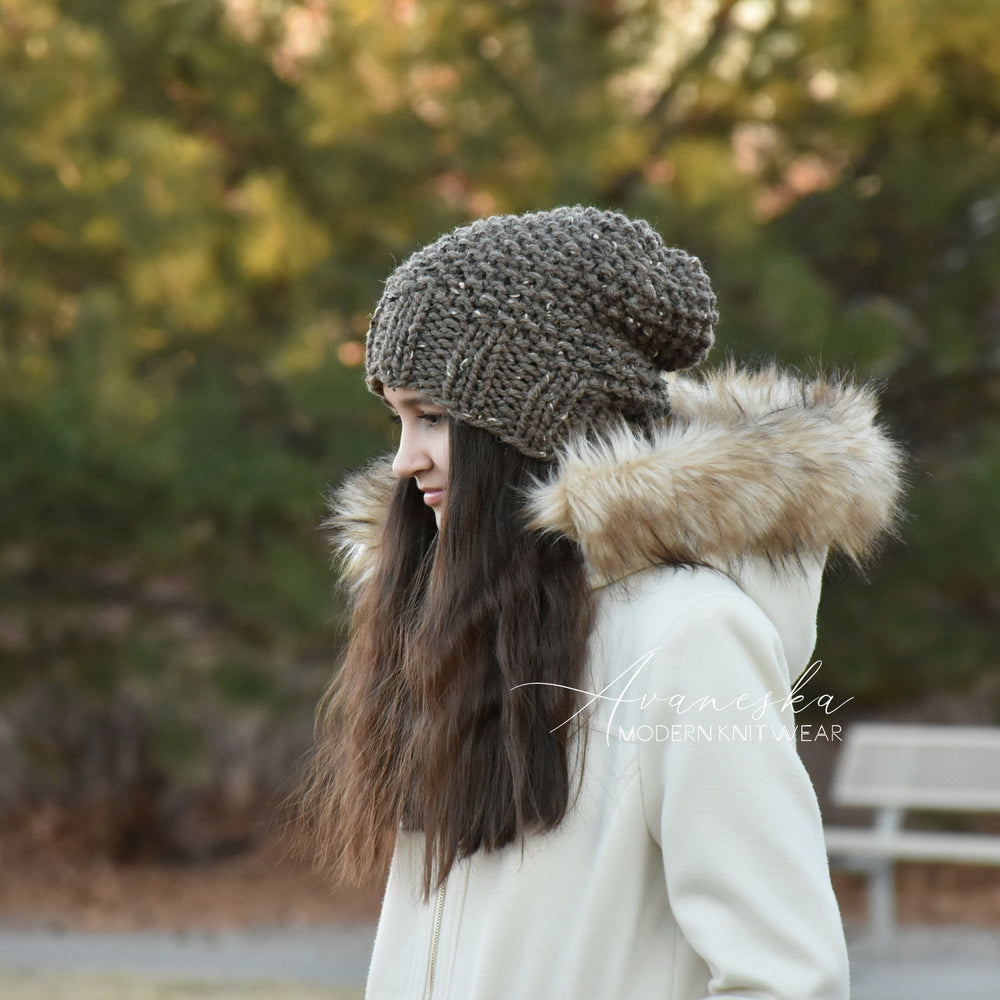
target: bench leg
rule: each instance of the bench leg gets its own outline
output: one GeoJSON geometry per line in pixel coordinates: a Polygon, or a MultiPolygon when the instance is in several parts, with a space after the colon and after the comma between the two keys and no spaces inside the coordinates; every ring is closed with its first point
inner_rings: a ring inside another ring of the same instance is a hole
{"type": "Polygon", "coordinates": [[[896,922],[894,863],[892,859],[886,859],[878,862],[869,876],[868,891],[868,911],[870,931],[877,942],[885,944],[891,940],[894,934],[896,922]]]}
{"type": "MultiPolygon", "coordinates": [[[[869,879],[869,917],[871,930],[877,942],[887,944],[893,936],[896,922],[895,905],[895,881],[894,876],[895,860],[890,856],[877,860],[869,879]]],[[[902,825],[903,811],[899,807],[887,806],[879,809],[875,818],[875,828],[879,833],[888,837],[899,831],[902,825]]]]}

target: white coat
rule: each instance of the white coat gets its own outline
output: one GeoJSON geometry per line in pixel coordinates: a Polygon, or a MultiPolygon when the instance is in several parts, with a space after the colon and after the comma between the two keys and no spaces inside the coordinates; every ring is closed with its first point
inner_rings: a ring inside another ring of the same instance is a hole
{"type": "MultiPolygon", "coordinates": [[[[621,430],[600,444],[577,443],[564,450],[555,479],[537,489],[530,503],[535,527],[565,533],[581,544],[596,592],[596,619],[583,698],[587,740],[577,741],[579,792],[559,827],[494,853],[480,852],[456,864],[443,887],[425,903],[420,894],[424,846],[420,834],[400,834],[388,882],[369,975],[368,1000],[623,1000],[628,997],[691,1000],[717,996],[775,1000],[845,1000],[850,989],[842,925],[829,877],[817,799],[796,750],[794,708],[823,695],[822,674],[806,671],[814,642],[820,577],[828,549],[859,560],[892,522],[899,492],[899,454],[874,423],[874,400],[865,388],[792,379],[770,371],[750,375],[729,371],[703,379],[672,377],[672,420],[651,443],[621,430]]],[[[373,480],[353,516],[357,528],[349,543],[352,573],[363,577],[378,535],[380,486],[373,480]]],[[[827,740],[842,721],[831,704],[827,740]]]]}

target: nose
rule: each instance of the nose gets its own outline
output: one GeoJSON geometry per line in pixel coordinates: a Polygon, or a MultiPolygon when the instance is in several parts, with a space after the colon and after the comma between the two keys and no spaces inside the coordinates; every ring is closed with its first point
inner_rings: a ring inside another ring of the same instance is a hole
{"type": "Polygon", "coordinates": [[[392,465],[393,474],[399,479],[413,477],[430,468],[431,464],[431,459],[426,449],[420,446],[419,442],[414,440],[414,435],[410,434],[405,426],[401,431],[399,443],[392,465]]]}

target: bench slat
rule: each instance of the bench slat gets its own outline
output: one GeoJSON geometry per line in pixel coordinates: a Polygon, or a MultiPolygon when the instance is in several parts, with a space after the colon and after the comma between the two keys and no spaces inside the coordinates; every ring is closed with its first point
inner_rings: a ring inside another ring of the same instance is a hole
{"type": "Polygon", "coordinates": [[[838,760],[832,791],[837,805],[856,807],[946,810],[1000,810],[1000,727],[928,726],[892,724],[856,724],[848,731],[847,742],[838,760]]]}
{"type": "Polygon", "coordinates": [[[939,861],[977,864],[1000,864],[1000,837],[979,834],[953,834],[908,830],[898,831],[887,835],[869,828],[833,828],[825,830],[827,850],[832,855],[848,855],[916,861],[939,861]]]}

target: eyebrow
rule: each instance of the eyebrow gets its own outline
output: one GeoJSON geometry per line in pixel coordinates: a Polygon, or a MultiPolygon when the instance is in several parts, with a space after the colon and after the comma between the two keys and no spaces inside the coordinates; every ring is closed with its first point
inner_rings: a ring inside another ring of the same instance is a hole
{"type": "MultiPolygon", "coordinates": [[[[442,406],[426,395],[418,394],[419,395],[405,396],[399,400],[400,407],[410,409],[422,407],[433,407],[445,410],[442,406]]],[[[397,412],[395,407],[383,395],[382,399],[387,408],[394,413],[397,412]]]]}

